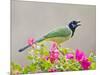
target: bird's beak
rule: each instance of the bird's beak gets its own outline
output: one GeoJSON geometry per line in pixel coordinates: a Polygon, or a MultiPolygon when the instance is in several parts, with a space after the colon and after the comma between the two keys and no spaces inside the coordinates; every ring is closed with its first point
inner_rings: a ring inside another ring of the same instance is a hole
{"type": "Polygon", "coordinates": [[[78,24],[78,26],[81,26],[81,24],[78,24]]]}
{"type": "Polygon", "coordinates": [[[80,23],[80,21],[77,21],[77,23],[80,23]]]}
{"type": "Polygon", "coordinates": [[[77,26],[81,26],[80,21],[77,21],[77,26]]]}

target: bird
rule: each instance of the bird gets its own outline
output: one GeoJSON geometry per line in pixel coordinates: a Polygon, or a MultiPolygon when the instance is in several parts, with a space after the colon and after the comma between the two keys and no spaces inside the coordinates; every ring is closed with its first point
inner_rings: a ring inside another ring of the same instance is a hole
{"type": "MultiPolygon", "coordinates": [[[[49,32],[45,35],[42,37],[38,39],[34,42],[31,44],[38,43],[39,43],[43,41],[53,41],[57,43],[58,45],[64,42],[65,41],[66,41],[73,37],[76,29],[78,26],[81,26],[80,21],[79,21],[74,20],[70,22],[65,26],[60,27],[53,30],[49,32]]],[[[32,46],[33,45],[28,45],[18,50],[20,52],[21,52],[28,48],[32,46]]]]}

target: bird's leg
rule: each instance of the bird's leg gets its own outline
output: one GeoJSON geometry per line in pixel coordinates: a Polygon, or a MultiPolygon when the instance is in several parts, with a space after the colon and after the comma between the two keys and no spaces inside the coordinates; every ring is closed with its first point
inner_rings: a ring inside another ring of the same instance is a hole
{"type": "Polygon", "coordinates": [[[61,44],[57,44],[57,48],[60,49],[61,48],[61,44]]]}
{"type": "Polygon", "coordinates": [[[62,55],[63,57],[64,54],[61,49],[61,44],[58,44],[58,47],[57,47],[60,53],[60,55],[62,55]]]}

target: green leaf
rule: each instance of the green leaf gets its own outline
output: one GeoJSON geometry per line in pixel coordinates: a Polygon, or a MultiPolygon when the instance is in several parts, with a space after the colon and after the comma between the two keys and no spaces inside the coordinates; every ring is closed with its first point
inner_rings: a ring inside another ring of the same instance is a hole
{"type": "Polygon", "coordinates": [[[36,72],[37,68],[36,69],[37,65],[36,63],[31,63],[33,64],[30,64],[28,68],[29,68],[29,71],[33,73],[36,72]]]}
{"type": "Polygon", "coordinates": [[[21,66],[19,64],[11,63],[11,65],[12,69],[20,71],[22,70],[21,66]]]}
{"type": "Polygon", "coordinates": [[[26,57],[30,60],[33,60],[33,56],[30,55],[26,57]]]}
{"type": "Polygon", "coordinates": [[[48,69],[52,66],[50,62],[51,61],[41,60],[40,68],[44,71],[48,71],[48,69]]]}
{"type": "Polygon", "coordinates": [[[91,70],[95,70],[96,68],[96,64],[97,63],[93,62],[90,67],[91,70]]]}
{"type": "Polygon", "coordinates": [[[59,49],[62,54],[66,55],[68,52],[66,48],[61,48],[59,49]]]}
{"type": "Polygon", "coordinates": [[[29,67],[24,67],[26,68],[23,68],[22,74],[28,74],[29,70],[29,67]]]}

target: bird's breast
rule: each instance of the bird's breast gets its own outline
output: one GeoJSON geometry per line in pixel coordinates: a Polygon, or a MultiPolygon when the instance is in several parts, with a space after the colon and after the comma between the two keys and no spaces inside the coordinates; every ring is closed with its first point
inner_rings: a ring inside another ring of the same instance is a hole
{"type": "Polygon", "coordinates": [[[48,38],[47,41],[53,41],[58,43],[59,44],[60,44],[70,39],[72,37],[70,35],[66,37],[58,37],[48,38]]]}

